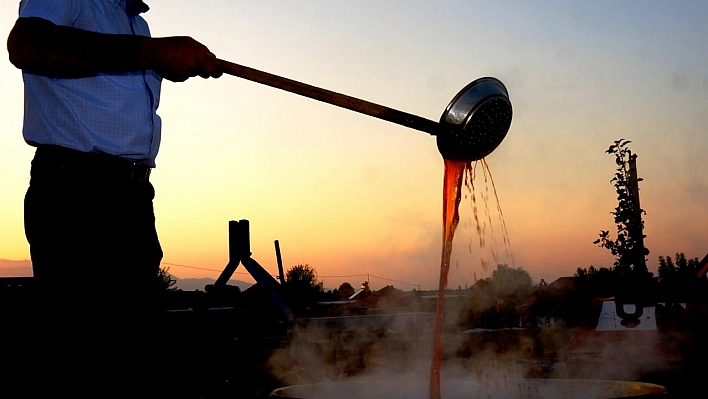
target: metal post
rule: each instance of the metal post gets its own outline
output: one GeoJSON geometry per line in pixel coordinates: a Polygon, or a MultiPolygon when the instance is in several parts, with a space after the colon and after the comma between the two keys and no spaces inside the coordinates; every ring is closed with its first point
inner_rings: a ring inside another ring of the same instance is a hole
{"type": "Polygon", "coordinates": [[[215,288],[225,287],[242,260],[251,256],[250,243],[249,220],[241,220],[239,221],[229,221],[229,262],[220,275],[214,284],[215,288]]]}
{"type": "Polygon", "coordinates": [[[285,280],[283,266],[280,247],[279,245],[279,241],[275,240],[274,242],[276,254],[277,263],[279,272],[279,276],[280,284],[284,284],[285,280]]]}
{"type": "Polygon", "coordinates": [[[268,292],[285,314],[289,320],[293,319],[294,315],[288,305],[282,298],[279,292],[280,286],[270,274],[259,264],[255,260],[251,258],[249,220],[229,221],[229,262],[214,285],[215,288],[224,287],[240,263],[241,263],[251,276],[268,292]]]}
{"type": "Polygon", "coordinates": [[[244,219],[239,221],[230,221],[229,224],[230,250],[230,260],[241,260],[251,256],[250,247],[250,226],[249,221],[244,219]]]}
{"type": "Polygon", "coordinates": [[[289,319],[293,319],[294,315],[292,311],[282,297],[280,291],[283,288],[276,282],[274,277],[268,273],[265,269],[252,258],[249,257],[242,259],[243,266],[256,281],[260,285],[268,292],[289,319]]]}

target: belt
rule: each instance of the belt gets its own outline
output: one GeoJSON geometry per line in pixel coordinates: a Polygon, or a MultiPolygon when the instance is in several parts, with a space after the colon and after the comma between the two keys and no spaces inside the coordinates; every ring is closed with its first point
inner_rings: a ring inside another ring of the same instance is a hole
{"type": "Polygon", "coordinates": [[[143,164],[114,156],[105,154],[83,152],[59,146],[47,145],[42,145],[37,147],[35,158],[36,161],[42,164],[50,163],[60,167],[65,170],[89,176],[100,177],[110,177],[122,179],[128,179],[141,182],[148,181],[151,172],[151,168],[143,164]]]}

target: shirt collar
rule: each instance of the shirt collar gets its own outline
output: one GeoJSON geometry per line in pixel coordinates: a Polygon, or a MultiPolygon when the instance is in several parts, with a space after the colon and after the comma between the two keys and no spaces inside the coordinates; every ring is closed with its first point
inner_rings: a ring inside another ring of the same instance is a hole
{"type": "Polygon", "coordinates": [[[150,7],[141,0],[108,0],[116,6],[122,6],[131,17],[148,11],[150,7]]]}
{"type": "Polygon", "coordinates": [[[146,12],[150,9],[148,5],[143,2],[142,0],[127,0],[129,4],[130,5],[131,5],[129,12],[131,15],[135,15],[146,12]]]}

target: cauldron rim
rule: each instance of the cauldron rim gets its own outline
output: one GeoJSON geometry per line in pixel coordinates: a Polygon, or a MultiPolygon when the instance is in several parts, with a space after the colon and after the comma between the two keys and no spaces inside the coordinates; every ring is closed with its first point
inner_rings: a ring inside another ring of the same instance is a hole
{"type": "MultiPolygon", "coordinates": [[[[624,398],[641,399],[657,398],[666,394],[666,388],[659,385],[645,382],[599,379],[536,378],[512,378],[503,379],[508,383],[517,383],[521,381],[528,384],[541,384],[536,387],[553,385],[563,385],[567,388],[574,384],[603,388],[607,390],[606,395],[602,396],[603,399],[620,399],[624,398]]],[[[399,379],[403,380],[411,378],[391,377],[364,377],[347,380],[322,382],[306,384],[297,384],[278,388],[271,392],[270,397],[277,398],[304,399],[311,399],[297,390],[307,389],[311,391],[318,388],[329,386],[338,388],[337,392],[342,392],[349,386],[360,384],[370,384],[378,382],[384,382],[388,384],[399,379]]],[[[469,384],[474,377],[443,378],[442,386],[463,382],[469,384]]],[[[564,387],[555,387],[559,389],[564,387]]],[[[543,398],[540,395],[536,397],[543,398]]]]}

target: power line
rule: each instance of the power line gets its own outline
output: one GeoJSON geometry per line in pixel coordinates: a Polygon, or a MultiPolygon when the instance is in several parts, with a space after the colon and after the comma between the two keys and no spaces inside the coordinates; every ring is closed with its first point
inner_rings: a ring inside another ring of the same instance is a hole
{"type": "MultiPolygon", "coordinates": [[[[364,277],[372,277],[387,281],[396,283],[403,284],[420,287],[420,284],[411,283],[387,278],[371,274],[359,274],[357,275],[333,275],[317,276],[320,278],[341,278],[364,277]]],[[[216,272],[222,273],[222,270],[219,270],[201,267],[179,264],[172,263],[166,262],[161,262],[162,264],[167,265],[186,268],[200,270],[216,272]]],[[[234,274],[249,275],[249,273],[245,272],[234,272],[234,274]]]]}
{"type": "Polygon", "coordinates": [[[420,287],[420,285],[418,284],[411,283],[395,280],[382,277],[371,274],[371,277],[373,277],[384,280],[397,283],[403,284],[420,287]]]}
{"type": "MultiPolygon", "coordinates": [[[[161,262],[162,264],[167,265],[186,268],[193,269],[209,271],[217,272],[221,273],[223,271],[221,270],[212,269],[206,268],[193,266],[178,264],[166,262],[161,262]]],[[[250,273],[242,272],[234,272],[234,274],[250,275],[248,274],[250,273]]]]}

